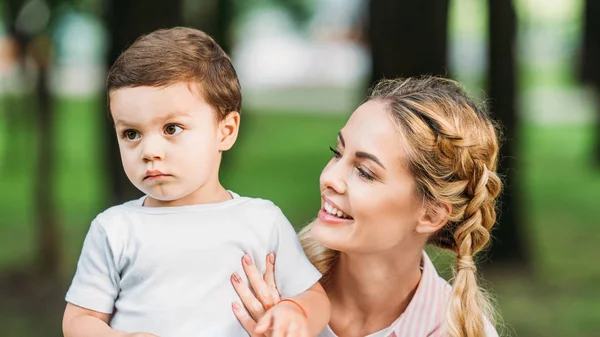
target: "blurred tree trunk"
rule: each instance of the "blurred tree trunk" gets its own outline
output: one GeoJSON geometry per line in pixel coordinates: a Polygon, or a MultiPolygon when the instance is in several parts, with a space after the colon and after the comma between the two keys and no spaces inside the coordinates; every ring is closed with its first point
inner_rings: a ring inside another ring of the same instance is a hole
{"type": "MultiPolygon", "coordinates": [[[[600,74],[600,20],[597,19],[600,17],[600,2],[596,0],[586,0],[584,10],[584,23],[582,60],[582,64],[580,76],[583,81],[592,85],[595,91],[599,104],[600,102],[600,74]]],[[[596,124],[593,158],[597,167],[600,168],[600,107],[596,111],[596,124]]]]}
{"type": "Polygon", "coordinates": [[[206,0],[204,1],[191,4],[190,8],[186,8],[184,15],[184,22],[187,26],[195,28],[203,31],[212,37],[228,55],[231,51],[232,43],[230,31],[235,15],[233,0],[206,0]]]}
{"type": "Polygon", "coordinates": [[[48,73],[51,57],[51,42],[48,36],[42,34],[33,39],[29,45],[28,51],[33,57],[37,66],[36,101],[37,99],[36,114],[38,137],[38,161],[36,166],[35,199],[38,228],[37,232],[38,238],[38,257],[39,269],[44,279],[52,279],[59,276],[61,264],[61,242],[60,227],[57,221],[56,210],[54,203],[54,181],[56,177],[54,170],[55,163],[54,138],[54,122],[55,116],[51,96],[48,85],[49,80],[48,73]]]}
{"type": "MultiPolygon", "coordinates": [[[[157,29],[183,25],[183,0],[164,1],[160,0],[107,0],[108,11],[106,20],[108,25],[110,43],[107,63],[109,68],[122,52],[141,35],[149,33],[157,29]]],[[[112,123],[108,117],[108,107],[106,108],[107,116],[104,120],[104,134],[106,138],[105,156],[107,172],[107,180],[110,184],[109,191],[110,204],[117,204],[141,196],[141,192],[132,185],[126,176],[122,167],[117,140],[112,123]]]]}
{"type": "Polygon", "coordinates": [[[369,7],[368,38],[370,43],[372,55],[372,74],[371,83],[383,78],[405,77],[429,74],[434,75],[446,75],[447,63],[447,29],[449,0],[370,0],[369,7]]]}
{"type": "Polygon", "coordinates": [[[522,210],[521,185],[518,180],[516,154],[516,137],[519,124],[516,109],[516,70],[515,53],[516,29],[516,14],[511,0],[488,0],[489,30],[489,38],[488,55],[489,59],[488,78],[488,92],[491,110],[500,120],[504,129],[505,140],[500,150],[500,172],[505,177],[504,190],[500,199],[500,214],[497,228],[493,232],[494,239],[491,249],[491,260],[494,265],[500,264],[528,266],[529,260],[529,255],[525,248],[524,221],[522,210]]]}
{"type": "MultiPolygon", "coordinates": [[[[54,140],[54,116],[51,96],[48,85],[48,72],[51,62],[52,43],[47,31],[49,23],[35,31],[22,31],[16,28],[16,20],[25,3],[23,0],[10,0],[5,3],[8,14],[9,32],[15,38],[21,65],[22,74],[26,74],[25,67],[25,60],[27,56],[31,57],[35,64],[37,74],[33,104],[32,113],[35,124],[37,136],[36,140],[37,160],[34,172],[34,196],[36,231],[36,246],[37,250],[36,263],[36,270],[44,280],[56,280],[59,276],[62,259],[60,227],[57,220],[57,212],[53,202],[55,198],[54,191],[54,167],[55,163],[54,140]]],[[[45,3],[51,12],[61,0],[50,0],[45,3]]],[[[29,10],[40,10],[44,4],[34,4],[39,7],[29,10]]],[[[26,118],[25,111],[20,111],[21,115],[17,118],[26,118]]]]}

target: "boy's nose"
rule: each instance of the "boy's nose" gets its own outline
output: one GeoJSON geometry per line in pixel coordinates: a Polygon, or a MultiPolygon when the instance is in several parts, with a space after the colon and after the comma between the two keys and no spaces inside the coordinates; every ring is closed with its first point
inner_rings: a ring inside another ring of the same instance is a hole
{"type": "Polygon", "coordinates": [[[164,159],[165,155],[164,147],[162,145],[160,139],[152,138],[147,137],[143,142],[142,147],[142,160],[145,162],[164,159]]]}

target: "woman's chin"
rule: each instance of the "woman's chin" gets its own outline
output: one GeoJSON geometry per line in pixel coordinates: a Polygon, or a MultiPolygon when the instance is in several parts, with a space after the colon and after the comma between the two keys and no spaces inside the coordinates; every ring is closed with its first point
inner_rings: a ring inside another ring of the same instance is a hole
{"type": "Polygon", "coordinates": [[[331,249],[342,251],[344,247],[348,246],[349,240],[352,228],[352,223],[347,223],[342,225],[338,224],[334,225],[328,222],[325,222],[320,219],[316,219],[312,225],[310,235],[314,239],[323,245],[331,249]]]}

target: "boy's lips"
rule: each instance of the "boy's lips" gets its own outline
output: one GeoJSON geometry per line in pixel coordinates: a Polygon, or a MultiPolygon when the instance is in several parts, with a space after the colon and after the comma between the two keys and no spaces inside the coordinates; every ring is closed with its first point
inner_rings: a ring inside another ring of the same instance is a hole
{"type": "Polygon", "coordinates": [[[166,174],[158,170],[148,170],[145,175],[143,180],[147,180],[149,179],[151,180],[158,179],[171,176],[170,174],[166,174]]]}

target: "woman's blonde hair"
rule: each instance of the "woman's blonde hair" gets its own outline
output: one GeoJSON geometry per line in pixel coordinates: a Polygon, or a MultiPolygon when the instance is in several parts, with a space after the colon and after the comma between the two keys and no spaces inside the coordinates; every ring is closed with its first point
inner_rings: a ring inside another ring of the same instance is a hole
{"type": "MultiPolygon", "coordinates": [[[[385,101],[402,137],[408,156],[408,166],[416,183],[416,192],[429,207],[447,203],[452,206],[447,223],[429,239],[429,243],[456,253],[456,270],[445,325],[449,337],[468,337],[483,336],[486,320],[493,322],[495,315],[489,300],[477,283],[476,268],[473,256],[487,246],[490,239],[490,231],[496,220],[496,199],[501,190],[501,180],[496,172],[499,147],[497,127],[485,110],[468,97],[458,84],[452,80],[435,77],[422,77],[402,79],[382,80],[373,87],[367,100],[385,101]]],[[[322,285],[327,286],[339,252],[327,248],[310,237],[310,224],[300,232],[301,242],[310,260],[323,274],[322,285]]]]}

